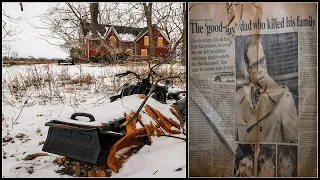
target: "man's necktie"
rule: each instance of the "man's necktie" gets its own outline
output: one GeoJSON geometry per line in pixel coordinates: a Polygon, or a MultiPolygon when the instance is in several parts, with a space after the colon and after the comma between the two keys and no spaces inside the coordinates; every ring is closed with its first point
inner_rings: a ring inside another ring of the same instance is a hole
{"type": "Polygon", "coordinates": [[[252,88],[252,102],[254,109],[255,109],[260,97],[260,89],[258,88],[252,88]]]}

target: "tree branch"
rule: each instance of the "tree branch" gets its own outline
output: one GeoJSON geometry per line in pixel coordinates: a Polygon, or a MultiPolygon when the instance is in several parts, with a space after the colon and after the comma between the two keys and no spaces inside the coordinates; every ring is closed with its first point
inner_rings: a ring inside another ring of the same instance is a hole
{"type": "Polygon", "coordinates": [[[66,3],[72,11],[73,13],[79,21],[83,20],[81,18],[81,14],[77,15],[77,14],[74,10],[70,3],[68,2],[66,2],[66,3]]]}

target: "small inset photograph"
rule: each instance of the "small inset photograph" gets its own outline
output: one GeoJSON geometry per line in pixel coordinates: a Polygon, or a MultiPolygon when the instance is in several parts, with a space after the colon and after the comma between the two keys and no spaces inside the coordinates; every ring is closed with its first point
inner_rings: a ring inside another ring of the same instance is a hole
{"type": "Polygon", "coordinates": [[[234,177],[250,177],[254,176],[253,169],[254,171],[254,160],[255,148],[255,144],[236,144],[235,146],[236,150],[235,159],[234,173],[235,171],[234,177]]]}
{"type": "Polygon", "coordinates": [[[276,175],[276,145],[274,144],[260,144],[259,147],[260,148],[256,151],[259,151],[258,157],[257,164],[258,177],[275,177],[276,175]]]}
{"type": "Polygon", "coordinates": [[[219,73],[214,73],[215,78],[213,79],[217,82],[235,82],[235,74],[232,72],[217,72],[219,73]]]}
{"type": "Polygon", "coordinates": [[[297,177],[297,154],[298,146],[284,145],[278,145],[277,158],[277,177],[297,177]]]}

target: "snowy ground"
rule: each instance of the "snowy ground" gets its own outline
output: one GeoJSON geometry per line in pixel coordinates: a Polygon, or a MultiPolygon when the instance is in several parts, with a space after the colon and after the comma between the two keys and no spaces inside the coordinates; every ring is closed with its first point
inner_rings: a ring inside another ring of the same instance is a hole
{"type": "MultiPolygon", "coordinates": [[[[71,177],[53,172],[59,169],[58,165],[52,163],[57,155],[49,153],[49,156],[41,156],[29,161],[22,160],[28,155],[42,151],[43,144],[39,145],[39,142],[45,141],[48,130],[44,123],[54,119],[68,119],[73,112],[89,112],[94,114],[100,119],[107,121],[118,116],[123,112],[129,112],[136,109],[142,101],[141,99],[136,105],[132,99],[137,97],[127,97],[110,105],[108,97],[116,91],[126,81],[113,78],[114,74],[124,72],[129,69],[133,71],[143,69],[140,67],[123,67],[119,66],[105,67],[93,67],[89,65],[61,66],[53,65],[35,65],[31,66],[22,66],[2,67],[2,138],[9,136],[13,138],[13,142],[2,142],[2,177],[71,177]],[[27,87],[25,91],[15,91],[15,87],[9,88],[9,85],[15,84],[20,87],[24,87],[23,83],[17,83],[15,78],[23,82],[24,78],[29,79],[37,73],[39,77],[55,79],[63,74],[71,76],[72,78],[83,74],[89,74],[96,79],[95,83],[88,85],[72,85],[76,89],[68,92],[64,91],[65,85],[62,81],[54,80],[46,82],[49,83],[36,90],[34,87],[27,87]],[[22,138],[15,138],[20,133],[27,135],[22,138]],[[105,118],[107,114],[109,118],[105,118]]],[[[126,162],[117,174],[113,172],[111,177],[186,177],[186,145],[185,141],[179,139],[167,137],[154,137],[153,142],[151,146],[145,145],[138,153],[134,155],[126,162]]],[[[174,119],[175,118],[168,109],[168,104],[157,108],[162,109],[165,115],[174,119]]],[[[173,69],[180,72],[184,71],[183,67],[176,66],[172,67],[163,67],[165,72],[168,69],[173,69]]],[[[147,103],[151,104],[155,103],[153,99],[149,99],[147,103]]],[[[185,138],[184,134],[176,135],[176,136],[185,138]]],[[[183,89],[184,85],[178,87],[183,89]]]]}

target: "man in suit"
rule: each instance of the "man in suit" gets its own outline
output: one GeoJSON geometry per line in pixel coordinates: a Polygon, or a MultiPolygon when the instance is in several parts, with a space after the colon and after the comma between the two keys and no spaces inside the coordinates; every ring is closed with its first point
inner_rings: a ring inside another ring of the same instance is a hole
{"type": "Polygon", "coordinates": [[[244,59],[249,76],[250,82],[248,85],[243,86],[237,90],[236,97],[236,141],[253,142],[278,142],[297,143],[298,139],[298,119],[297,112],[294,100],[290,91],[287,87],[279,85],[267,74],[267,70],[266,59],[263,48],[263,44],[258,35],[253,35],[246,40],[244,46],[244,59]]]}

